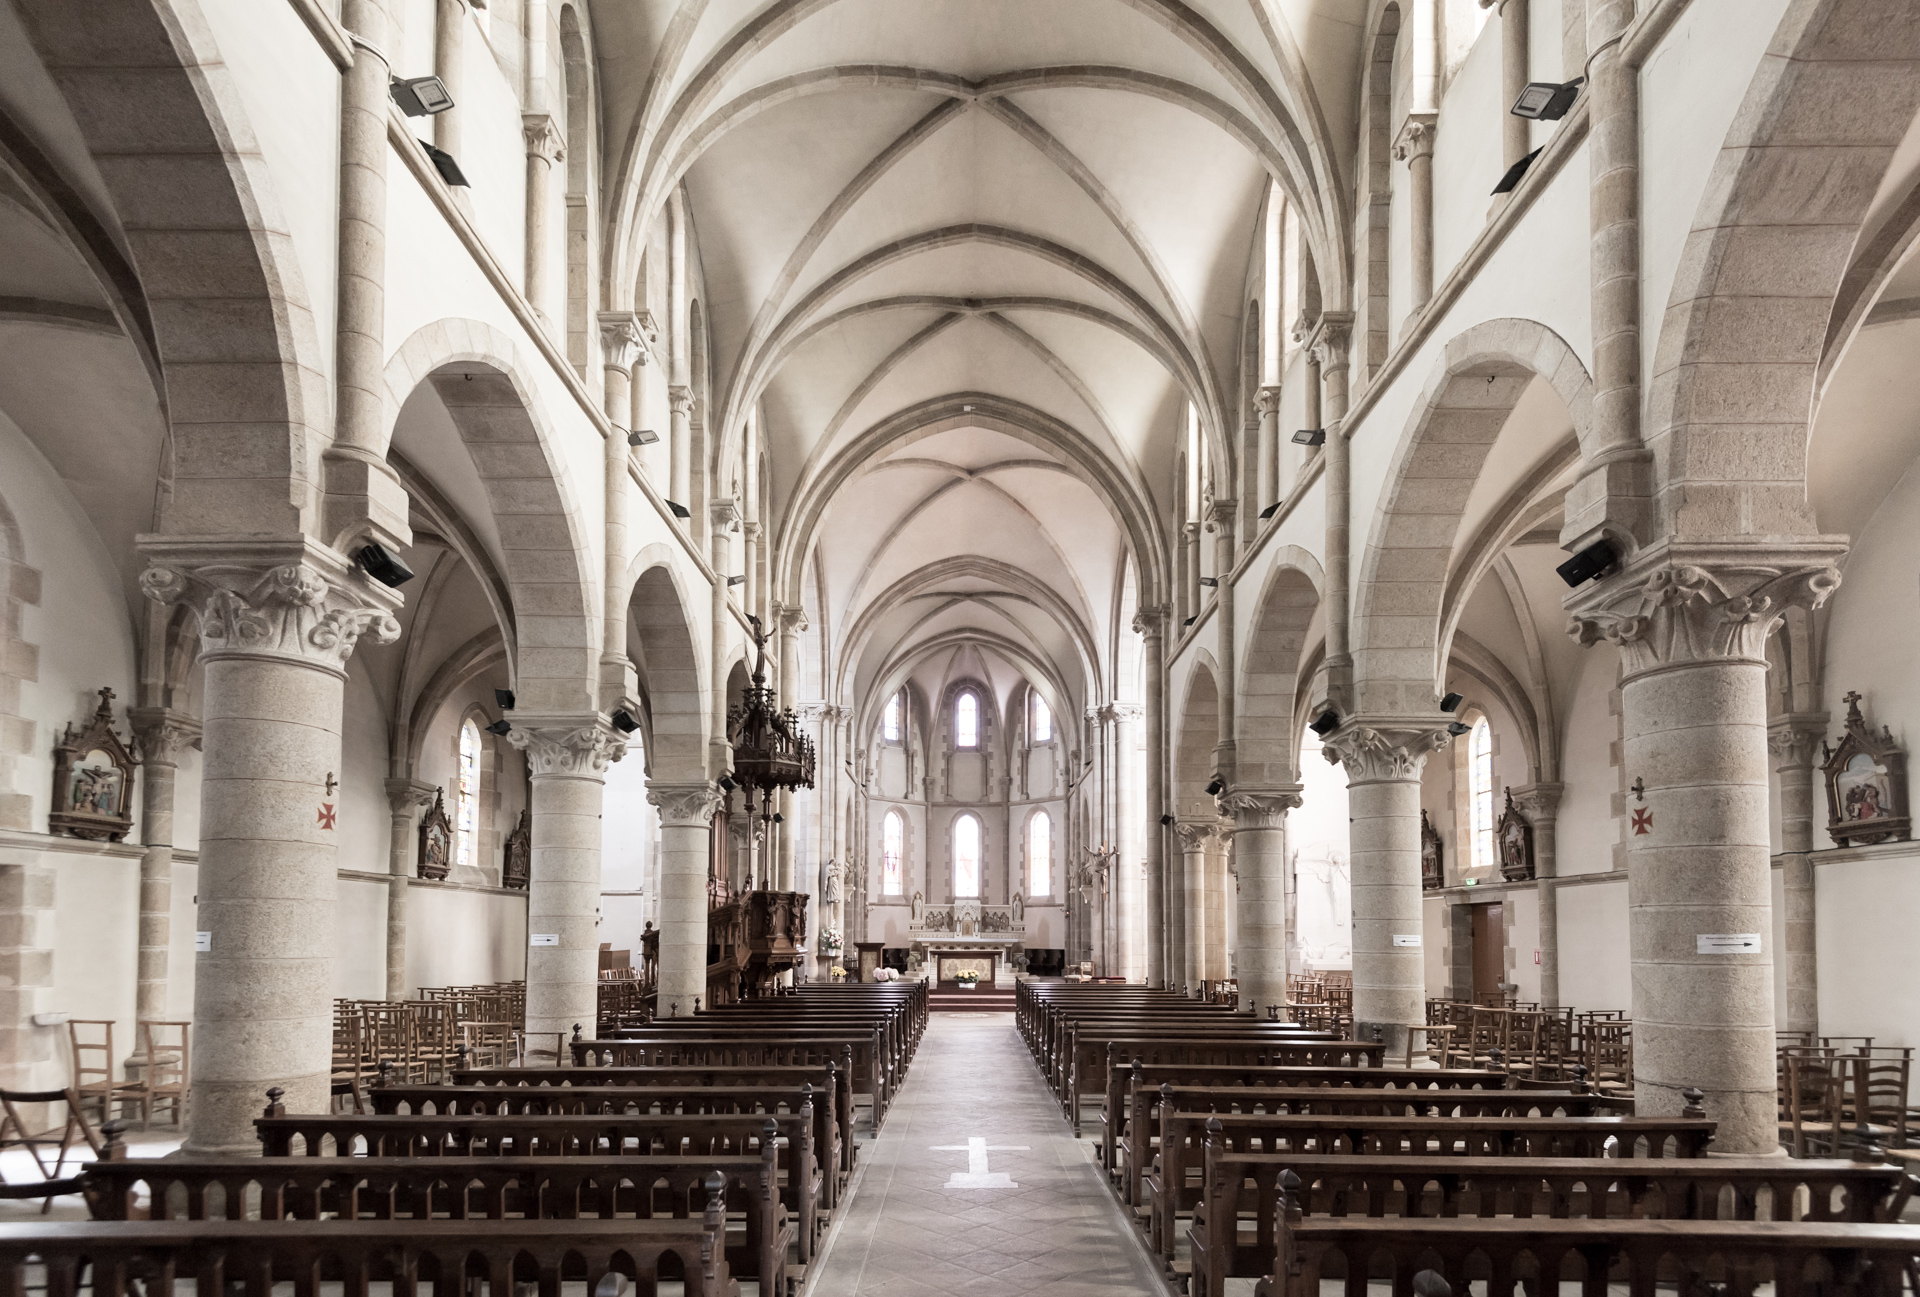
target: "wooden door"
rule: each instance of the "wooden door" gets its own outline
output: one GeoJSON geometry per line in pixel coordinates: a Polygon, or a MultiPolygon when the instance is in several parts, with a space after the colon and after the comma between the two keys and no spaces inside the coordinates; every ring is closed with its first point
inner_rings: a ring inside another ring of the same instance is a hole
{"type": "Polygon", "coordinates": [[[1500,983],[1506,980],[1504,965],[1504,924],[1503,903],[1485,903],[1472,906],[1473,989],[1476,1002],[1483,1002],[1482,997],[1500,994],[1500,983]]]}

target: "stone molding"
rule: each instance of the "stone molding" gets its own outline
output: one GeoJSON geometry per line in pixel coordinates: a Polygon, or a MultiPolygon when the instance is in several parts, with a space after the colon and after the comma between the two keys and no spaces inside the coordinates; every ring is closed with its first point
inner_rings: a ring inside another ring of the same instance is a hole
{"type": "Polygon", "coordinates": [[[1830,718],[1827,712],[1783,714],[1770,718],[1768,726],[1768,751],[1776,760],[1776,770],[1783,772],[1811,769],[1814,756],[1825,738],[1830,718]]]}
{"type": "Polygon", "coordinates": [[[143,593],[160,605],[186,604],[196,616],[201,639],[200,660],[242,658],[271,659],[345,675],[345,665],[363,635],[378,645],[395,642],[401,629],[392,612],[401,604],[401,595],[364,577],[338,552],[305,536],[248,541],[209,538],[142,536],[137,546],[151,564],[139,577],[143,593]]]}
{"type": "Polygon", "coordinates": [[[1283,827],[1285,814],[1290,810],[1299,808],[1303,803],[1302,785],[1290,785],[1263,789],[1233,789],[1218,799],[1219,807],[1233,818],[1234,832],[1279,829],[1283,827]]]}
{"type": "Polygon", "coordinates": [[[397,815],[430,808],[440,790],[439,786],[408,778],[386,780],[384,786],[391,810],[397,815]]]}
{"type": "Polygon", "coordinates": [[[645,335],[639,316],[631,311],[604,311],[597,316],[604,366],[628,371],[644,356],[646,345],[645,335]]]}
{"type": "Polygon", "coordinates": [[[724,797],[717,784],[706,782],[687,784],[649,783],[646,800],[658,809],[664,827],[690,827],[707,828],[724,797]]]}
{"type": "Polygon", "coordinates": [[[1437,117],[1435,113],[1409,113],[1392,147],[1393,158],[1398,161],[1410,161],[1415,158],[1431,158],[1434,152],[1437,117]]]}
{"type": "Polygon", "coordinates": [[[1275,414],[1278,410],[1282,394],[1282,388],[1276,385],[1259,387],[1255,393],[1254,402],[1256,413],[1263,418],[1275,414]]]}
{"type": "Polygon", "coordinates": [[[622,758],[626,750],[626,740],[612,730],[606,720],[596,717],[584,723],[557,718],[550,721],[516,722],[506,737],[513,746],[525,753],[532,777],[602,777],[611,763],[622,758]]]}
{"type": "Polygon", "coordinates": [[[1447,747],[1453,738],[1442,723],[1415,720],[1350,718],[1322,743],[1328,763],[1340,762],[1351,781],[1416,781],[1428,756],[1447,747]]]}
{"type": "Polygon", "coordinates": [[[131,707],[126,711],[142,764],[149,765],[176,765],[181,753],[188,748],[200,750],[202,746],[202,722],[199,718],[178,710],[161,707],[131,707]]]}
{"type": "Polygon", "coordinates": [[[561,160],[565,155],[564,142],[551,114],[532,112],[522,114],[523,137],[528,156],[541,158],[550,163],[561,160]]]}
{"type": "Polygon", "coordinates": [[[1816,609],[1840,586],[1838,563],[1846,547],[1833,541],[1817,540],[1800,544],[1761,546],[1674,543],[1636,556],[1622,573],[1595,583],[1569,599],[1570,634],[1584,646],[1606,638],[1621,650],[1624,679],[1664,668],[1741,660],[1764,663],[1765,639],[1789,607],[1816,609]]]}
{"type": "Polygon", "coordinates": [[[1181,843],[1183,852],[1190,852],[1204,849],[1206,843],[1218,833],[1220,825],[1213,821],[1178,821],[1173,827],[1181,843]]]}

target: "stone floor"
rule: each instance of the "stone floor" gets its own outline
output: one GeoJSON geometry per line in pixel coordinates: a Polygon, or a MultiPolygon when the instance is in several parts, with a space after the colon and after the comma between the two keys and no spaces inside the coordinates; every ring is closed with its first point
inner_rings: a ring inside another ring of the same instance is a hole
{"type": "Polygon", "coordinates": [[[1048,1294],[1052,1297],[1161,1297],[1169,1290],[1158,1280],[1093,1159],[1094,1141],[1075,1140],[1018,1036],[1011,1013],[933,1015],[912,1067],[876,1141],[864,1145],[855,1190],[815,1270],[810,1291],[835,1297],[1048,1294]]]}

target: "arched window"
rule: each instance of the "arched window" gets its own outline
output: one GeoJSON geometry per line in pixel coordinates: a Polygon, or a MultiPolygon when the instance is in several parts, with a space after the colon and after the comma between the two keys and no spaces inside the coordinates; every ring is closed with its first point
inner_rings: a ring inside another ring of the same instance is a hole
{"type": "Polygon", "coordinates": [[[1043,897],[1051,895],[1051,831],[1050,818],[1045,811],[1035,813],[1028,824],[1028,888],[1030,897],[1043,897]]]}
{"type": "Polygon", "coordinates": [[[897,811],[889,811],[883,819],[883,894],[890,896],[904,895],[903,859],[904,819],[897,811]]]}
{"type": "Polygon", "coordinates": [[[1050,708],[1044,699],[1037,692],[1031,694],[1030,743],[1035,744],[1044,744],[1052,741],[1052,722],[1050,708]]]}
{"type": "Polygon", "coordinates": [[[456,862],[463,867],[476,866],[478,859],[478,819],[481,767],[481,741],[478,726],[469,718],[461,727],[459,744],[455,823],[456,839],[456,862]]]}
{"type": "Polygon", "coordinates": [[[978,700],[971,691],[960,693],[955,704],[954,727],[955,747],[965,749],[979,748],[979,733],[978,700]]]}
{"type": "Polygon", "coordinates": [[[897,742],[901,740],[901,697],[897,692],[887,700],[883,712],[883,740],[889,742],[897,742]]]}
{"type": "Polygon", "coordinates": [[[981,891],[981,849],[982,831],[980,819],[970,814],[965,814],[955,819],[953,831],[954,867],[954,898],[979,898],[981,891]]]}
{"type": "Polygon", "coordinates": [[[1484,717],[1475,722],[1469,739],[1469,764],[1471,807],[1471,863],[1474,868],[1490,868],[1494,862],[1494,805],[1491,736],[1490,727],[1484,717]]]}

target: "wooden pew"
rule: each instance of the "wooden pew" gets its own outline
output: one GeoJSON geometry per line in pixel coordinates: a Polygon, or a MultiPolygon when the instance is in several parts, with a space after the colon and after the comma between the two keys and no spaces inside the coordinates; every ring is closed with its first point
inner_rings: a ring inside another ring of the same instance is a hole
{"type": "MultiPolygon", "coordinates": [[[[690,1021],[696,1029],[719,1027],[758,1028],[778,1034],[796,1030],[820,1031],[828,1028],[856,1032],[879,1028],[891,1071],[899,1079],[908,1071],[919,1040],[905,1002],[867,1007],[824,1004],[794,997],[776,1000],[750,1000],[699,1012],[691,1019],[674,1019],[648,1024],[649,1029],[684,1029],[690,1021]]],[[[604,1037],[618,1039],[648,1028],[630,1028],[604,1037]]]]}
{"type": "Polygon", "coordinates": [[[1897,1221],[1911,1194],[1912,1179],[1892,1164],[1780,1159],[1583,1159],[1449,1158],[1232,1153],[1210,1125],[1202,1196],[1187,1234],[1190,1251],[1190,1297],[1224,1297],[1227,1279],[1272,1274],[1283,1202],[1292,1219],[1328,1217],[1531,1217],[1611,1219],[1897,1221]]]}
{"type": "Polygon", "coordinates": [[[1342,1041],[1298,1041],[1246,1032],[1228,1035],[1164,1031],[1152,1036],[1121,1034],[1076,1039],[1072,1065],[1063,1079],[1065,1087],[1057,1092],[1077,1138],[1082,1126],[1081,1099],[1085,1086],[1104,1096],[1112,1059],[1138,1059],[1147,1064],[1200,1064],[1254,1066],[1323,1066],[1371,1068],[1381,1066],[1385,1049],[1383,1044],[1342,1041]]]}
{"type": "Polygon", "coordinates": [[[877,1030],[857,1036],[841,1033],[820,1035],[804,1030],[780,1032],[777,1036],[764,1029],[700,1028],[692,1031],[654,1030],[614,1040],[572,1040],[574,1067],[703,1067],[819,1065],[832,1060],[846,1066],[856,1094],[865,1086],[876,1131],[883,1118],[890,1089],[886,1060],[877,1030]]]}
{"type": "MultiPolygon", "coordinates": [[[[740,1287],[729,1271],[724,1249],[724,1176],[717,1181],[702,1218],[690,1220],[358,1221],[189,1222],[185,1221],[38,1222],[0,1225],[0,1293],[26,1294],[30,1267],[45,1266],[45,1297],[76,1297],[87,1279],[93,1297],[133,1297],[152,1290],[152,1276],[198,1281],[200,1293],[219,1293],[243,1282],[248,1293],[265,1294],[274,1282],[291,1282],[295,1297],[319,1297],[322,1282],[342,1282],[348,1294],[365,1294],[367,1282],[393,1283],[395,1292],[411,1291],[415,1279],[429,1281],[443,1295],[470,1291],[468,1280],[485,1280],[492,1297],[509,1297],[520,1283],[556,1295],[564,1282],[584,1282],[590,1294],[609,1273],[622,1273],[634,1281],[637,1297],[656,1297],[662,1275],[684,1276],[686,1297],[738,1297],[740,1287]]],[[[162,1282],[160,1292],[172,1293],[172,1282],[162,1282]]]]}

